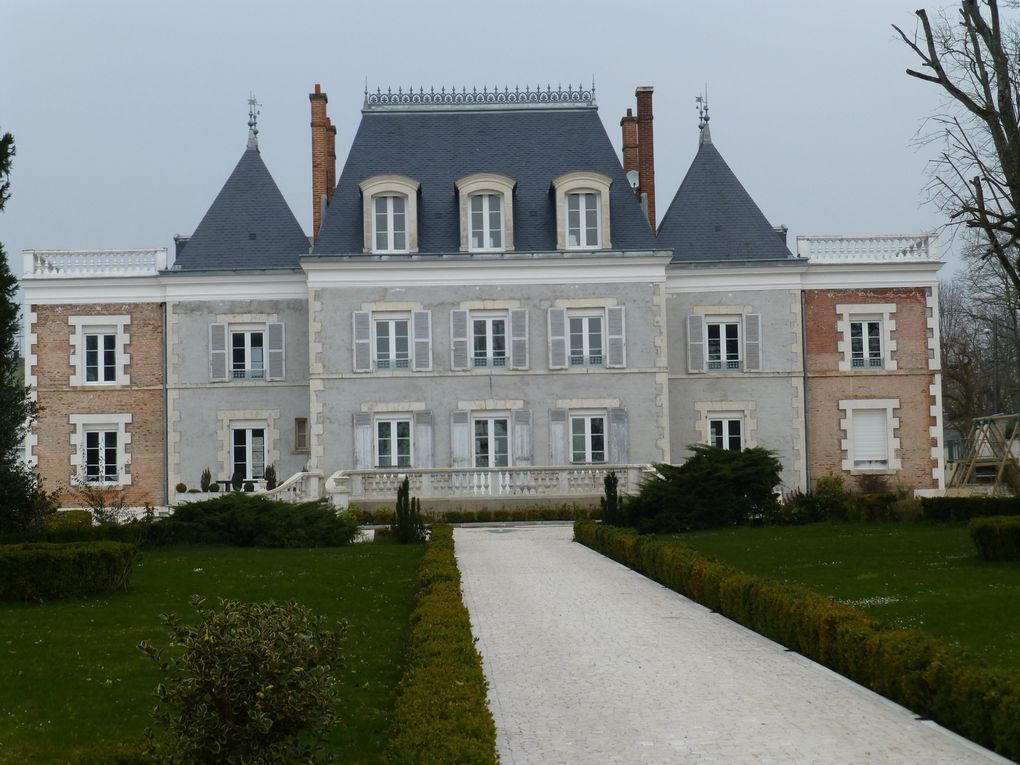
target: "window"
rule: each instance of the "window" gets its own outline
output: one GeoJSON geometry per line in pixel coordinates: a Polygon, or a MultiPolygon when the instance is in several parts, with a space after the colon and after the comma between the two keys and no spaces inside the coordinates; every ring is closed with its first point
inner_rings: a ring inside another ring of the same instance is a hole
{"type": "Polygon", "coordinates": [[[895,410],[900,407],[900,399],[852,399],[839,401],[839,408],[845,412],[838,425],[846,435],[840,444],[843,454],[842,469],[853,474],[879,471],[885,474],[902,468],[902,460],[896,455],[901,445],[899,438],[895,436],[896,429],[900,427],[900,418],[895,415],[895,410]]]}
{"type": "Polygon", "coordinates": [[[235,380],[254,379],[265,379],[265,355],[264,341],[265,337],[263,329],[251,330],[236,330],[231,328],[230,334],[231,342],[231,378],[235,380]]]}
{"type": "Polygon", "coordinates": [[[376,466],[384,468],[391,467],[410,467],[412,450],[411,443],[412,424],[410,419],[384,419],[376,421],[376,466]]]}
{"type": "Polygon", "coordinates": [[[898,369],[895,354],[897,344],[892,335],[896,328],[897,303],[849,303],[836,305],[837,323],[837,350],[840,356],[837,367],[840,372],[866,372],[878,370],[891,371],[898,369]]]}
{"type": "Polygon", "coordinates": [[[712,370],[726,369],[731,370],[740,369],[740,324],[738,320],[730,321],[706,321],[707,347],[707,369],[712,370]]]}
{"type": "Polygon", "coordinates": [[[567,195],[567,248],[597,248],[600,243],[599,205],[600,205],[599,195],[594,192],[580,192],[567,195]]]}
{"type": "Polygon", "coordinates": [[[285,379],[285,339],[284,324],[276,322],[256,322],[250,315],[244,315],[245,323],[214,323],[209,325],[209,379],[214,382],[243,381],[257,380],[276,381],[285,379]]]}
{"type": "Polygon", "coordinates": [[[295,418],[294,425],[294,431],[295,435],[294,448],[295,452],[309,452],[308,423],[308,418],[295,418]]]}
{"type": "Polygon", "coordinates": [[[374,250],[400,252],[407,251],[406,206],[406,198],[402,196],[376,196],[374,200],[374,223],[375,239],[374,250]]]}
{"type": "Polygon", "coordinates": [[[867,368],[882,368],[884,364],[882,349],[882,342],[881,319],[868,319],[866,320],[851,320],[850,325],[851,347],[851,364],[854,369],[867,368]]]}
{"type": "Polygon", "coordinates": [[[409,318],[384,318],[374,320],[375,358],[377,369],[408,369],[411,365],[409,330],[409,318]]]}
{"type": "Polygon", "coordinates": [[[740,451],[743,447],[742,424],[741,418],[724,418],[709,419],[709,431],[710,445],[717,448],[740,451]]]}
{"type": "Polygon", "coordinates": [[[117,336],[115,332],[109,333],[105,332],[99,333],[87,332],[84,337],[85,341],[85,382],[90,383],[117,383],[117,336]]]}
{"type": "Polygon", "coordinates": [[[853,468],[858,469],[880,469],[889,467],[887,414],[885,409],[867,410],[858,410],[853,411],[853,468]]]}
{"type": "Polygon", "coordinates": [[[476,173],[460,179],[456,183],[459,201],[460,221],[460,250],[467,252],[487,252],[508,251],[513,249],[513,195],[515,183],[510,177],[492,173],[476,173]]]}
{"type": "Polygon", "coordinates": [[[599,173],[582,171],[564,174],[554,180],[557,221],[557,250],[610,248],[609,191],[613,179],[599,173]]]}
{"type": "Polygon", "coordinates": [[[355,373],[367,373],[375,370],[428,371],[432,370],[431,351],[431,312],[414,309],[406,311],[406,303],[393,303],[394,310],[357,310],[353,312],[353,349],[352,368],[355,373]]]}
{"type": "Polygon", "coordinates": [[[475,418],[474,423],[474,467],[483,468],[491,468],[508,467],[510,463],[509,450],[510,445],[509,436],[509,420],[506,416],[497,417],[475,418]]]}
{"type": "Polygon", "coordinates": [[[472,365],[477,368],[492,367],[505,367],[507,363],[507,340],[506,336],[507,322],[505,315],[494,316],[472,315],[472,324],[473,346],[472,365]]]}
{"type": "Polygon", "coordinates": [[[84,432],[85,440],[84,480],[89,483],[113,484],[118,482],[119,475],[118,436],[118,430],[95,430],[89,429],[84,432]]]}
{"type": "Polygon", "coordinates": [[[571,463],[606,463],[606,420],[605,415],[599,414],[583,415],[571,415],[570,420],[571,446],[571,463]]]}
{"type": "Polygon", "coordinates": [[[597,314],[583,315],[568,315],[569,345],[569,360],[571,366],[603,366],[604,359],[603,350],[603,312],[597,314]]]}
{"type": "Polygon", "coordinates": [[[470,247],[471,251],[499,250],[503,249],[502,196],[495,194],[477,194],[470,197],[471,218],[470,223],[470,247]]]}
{"type": "Polygon", "coordinates": [[[419,183],[407,177],[396,175],[383,175],[369,178],[359,184],[362,194],[364,248],[366,252],[395,253],[412,253],[417,251],[417,199],[419,183]]]}
{"type": "Polygon", "coordinates": [[[239,473],[245,481],[259,480],[263,478],[266,464],[266,427],[235,427],[232,432],[232,474],[239,473]]]}

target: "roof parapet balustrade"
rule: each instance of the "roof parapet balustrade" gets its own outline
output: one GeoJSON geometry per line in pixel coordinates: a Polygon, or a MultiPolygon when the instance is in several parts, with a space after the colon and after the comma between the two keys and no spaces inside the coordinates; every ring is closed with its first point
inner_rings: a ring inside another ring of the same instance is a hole
{"type": "Polygon", "coordinates": [[[942,259],[936,254],[936,234],[921,234],[912,236],[896,235],[858,236],[797,236],[797,252],[799,257],[808,259],[814,263],[875,263],[938,262],[942,259]]]}
{"type": "Polygon", "coordinates": [[[23,279],[45,279],[152,276],[167,269],[167,248],[154,248],[150,249],[61,250],[23,250],[23,279]]]}

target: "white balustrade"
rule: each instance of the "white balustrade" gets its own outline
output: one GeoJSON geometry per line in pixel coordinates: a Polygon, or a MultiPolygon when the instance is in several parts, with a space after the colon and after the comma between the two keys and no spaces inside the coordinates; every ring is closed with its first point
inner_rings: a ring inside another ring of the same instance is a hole
{"type": "Polygon", "coordinates": [[[117,250],[23,250],[23,277],[28,279],[114,277],[154,275],[167,268],[167,248],[117,250]]]}
{"type": "Polygon", "coordinates": [[[940,260],[936,252],[934,234],[921,234],[913,236],[890,235],[876,236],[797,236],[797,251],[799,256],[816,263],[868,263],[891,262],[931,262],[940,260]]]}
{"type": "Polygon", "coordinates": [[[303,502],[320,498],[319,480],[322,474],[318,471],[303,471],[295,474],[273,489],[265,491],[261,495],[267,498],[293,502],[303,502]]]}

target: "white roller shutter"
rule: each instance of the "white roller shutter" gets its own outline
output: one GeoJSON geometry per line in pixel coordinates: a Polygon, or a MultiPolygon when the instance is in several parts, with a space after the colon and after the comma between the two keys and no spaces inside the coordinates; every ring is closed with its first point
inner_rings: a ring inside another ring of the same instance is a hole
{"type": "Polygon", "coordinates": [[[854,410],[852,414],[854,435],[853,440],[853,463],[854,467],[866,468],[871,467],[884,467],[888,465],[888,425],[887,420],[888,414],[885,409],[879,410],[854,410]]]}

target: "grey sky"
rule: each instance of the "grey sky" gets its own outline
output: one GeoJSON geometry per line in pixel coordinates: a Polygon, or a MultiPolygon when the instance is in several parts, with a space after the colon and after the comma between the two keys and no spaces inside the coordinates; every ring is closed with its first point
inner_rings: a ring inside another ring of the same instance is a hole
{"type": "Polygon", "coordinates": [[[793,0],[710,2],[502,2],[263,2],[56,2],[52,0],[2,0],[0,9],[4,30],[0,58],[0,129],[14,133],[18,150],[12,173],[13,196],[0,220],[0,236],[18,273],[22,248],[171,247],[173,234],[191,234],[245,148],[249,89],[263,105],[259,126],[262,156],[306,232],[311,228],[309,93],[317,81],[329,95],[329,113],[338,128],[338,176],[358,122],[366,78],[370,87],[590,83],[594,74],[601,117],[619,151],[619,119],[632,103],[635,85],[654,85],[657,207],[661,219],[697,148],[695,97],[708,82],[714,143],[769,218],[799,234],[878,234],[929,231],[945,222],[937,209],[924,203],[925,166],[934,149],[917,150],[912,143],[924,117],[941,103],[937,90],[902,73],[915,62],[889,26],[894,22],[914,31],[913,9],[946,6],[945,0],[793,0]]]}

